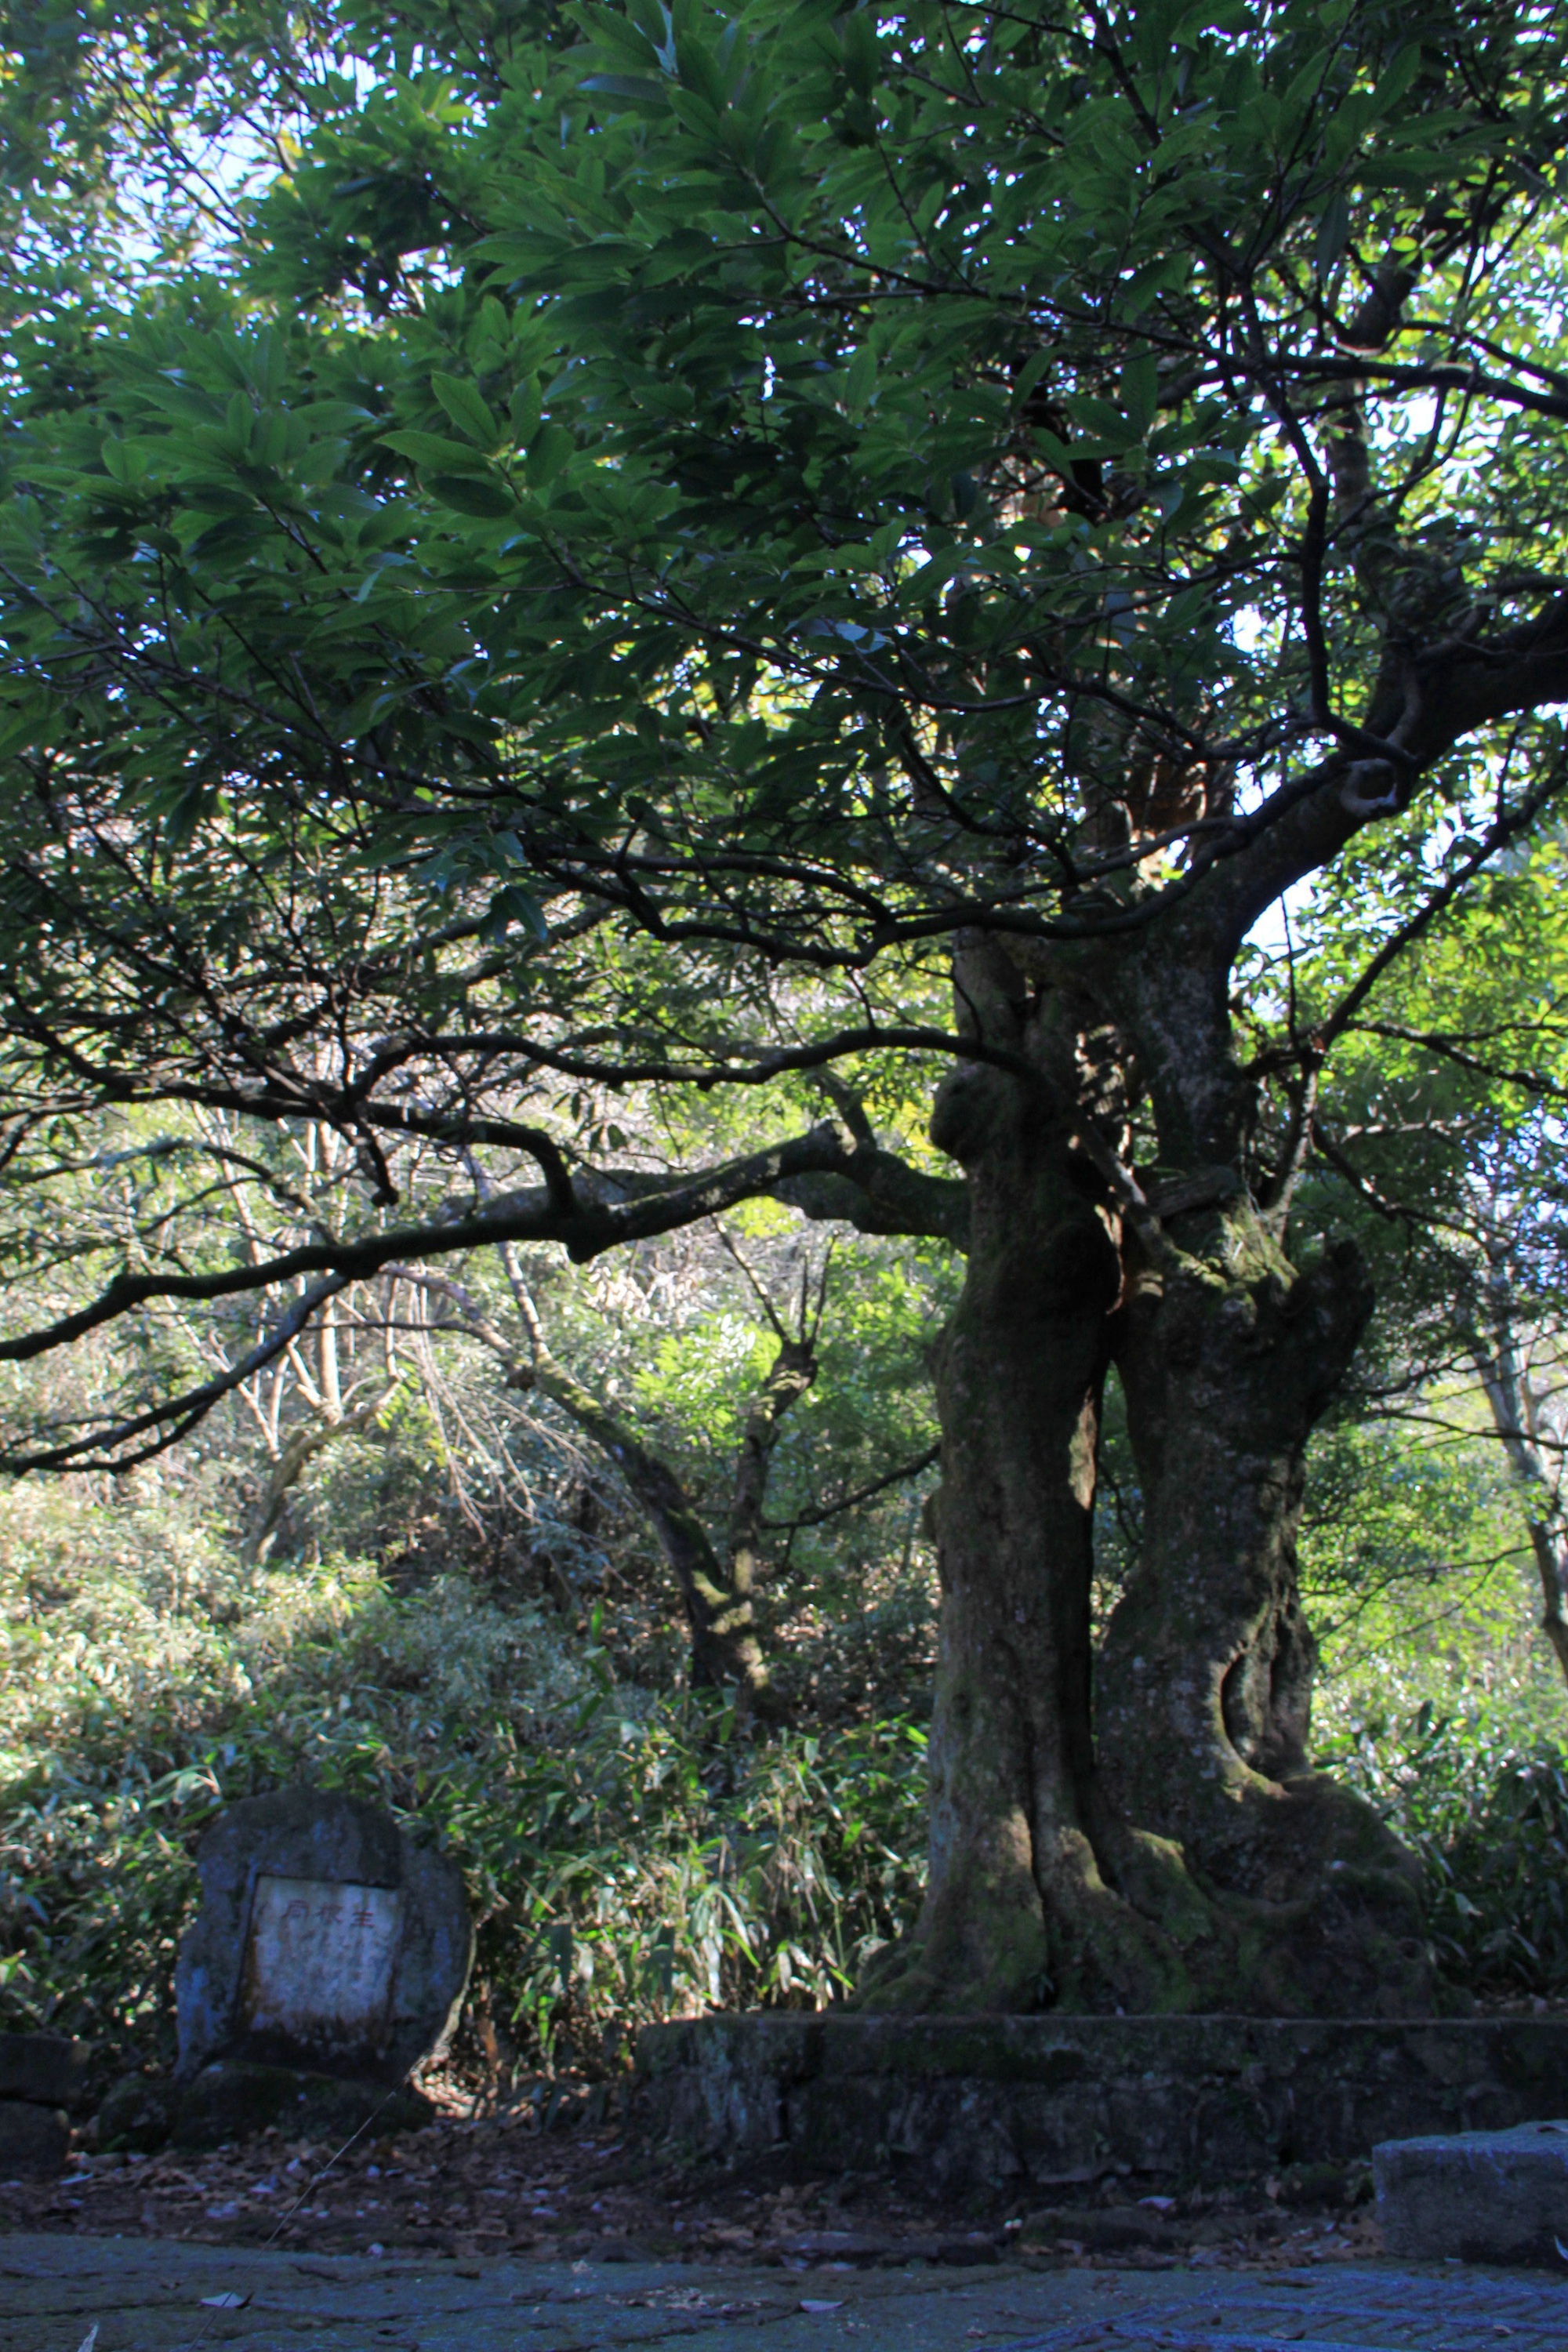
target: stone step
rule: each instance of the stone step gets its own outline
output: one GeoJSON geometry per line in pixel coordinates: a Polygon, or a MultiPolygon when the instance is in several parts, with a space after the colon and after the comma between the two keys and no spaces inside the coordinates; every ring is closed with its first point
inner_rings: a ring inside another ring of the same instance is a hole
{"type": "Polygon", "coordinates": [[[43,2032],[0,2033],[0,2100],[20,2099],[50,2107],[69,2105],[77,2095],[87,2057],[87,2045],[68,2037],[43,2032]]]}
{"type": "Polygon", "coordinates": [[[1373,2151],[1373,2174],[1385,2246],[1393,2256],[1414,2259],[1538,2264],[1568,2278],[1568,2120],[1542,2120],[1507,2130],[1426,2136],[1384,2143],[1373,2151]]]}

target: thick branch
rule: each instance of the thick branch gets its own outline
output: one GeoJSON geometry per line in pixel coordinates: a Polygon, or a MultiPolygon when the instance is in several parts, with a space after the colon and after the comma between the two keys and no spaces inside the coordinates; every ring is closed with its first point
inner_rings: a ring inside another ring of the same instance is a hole
{"type": "MultiPolygon", "coordinates": [[[[117,1276],[89,1305],[47,1326],[0,1343],[0,1360],[26,1361],[114,1321],[154,1299],[209,1300],[253,1293],[295,1278],[327,1273],[340,1277],[330,1288],[371,1276],[398,1259],[422,1260],[509,1241],[559,1242],[575,1262],[584,1262],[623,1244],[675,1230],[717,1213],[745,1198],[776,1194],[795,1177],[848,1171],[852,1160],[837,1128],[825,1124],[786,1142],[682,1179],[654,1178],[632,1198],[585,1198],[587,1184],[578,1184],[571,1209],[561,1208],[543,1188],[507,1194],[479,1214],[458,1216],[443,1223],[392,1229],[355,1240],[309,1244],[266,1260],[205,1275],[152,1274],[117,1276]]],[[[617,1179],[605,1175],[593,1188],[602,1195],[610,1192],[617,1179]]]]}

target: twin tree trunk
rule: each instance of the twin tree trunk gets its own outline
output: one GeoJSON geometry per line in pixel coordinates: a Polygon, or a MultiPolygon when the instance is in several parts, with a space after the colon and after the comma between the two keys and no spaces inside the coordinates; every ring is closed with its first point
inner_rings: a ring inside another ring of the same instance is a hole
{"type": "Polygon", "coordinates": [[[975,944],[960,958],[960,1004],[971,1028],[1039,1070],[1038,1087],[993,1066],[965,1066],[941,1090],[931,1134],[969,1176],[971,1237],[966,1285],[936,1357],[944,1455],[936,1508],[942,1640],[931,1739],[931,1876],[923,1912],[907,1940],[879,1958],[858,1997],[867,2008],[1402,2014],[1430,2005],[1415,1865],[1369,1807],[1309,1765],[1313,1647],[1297,1591],[1295,1550],[1306,1440],[1347,1367],[1372,1303],[1352,1252],[1297,1273],[1271,1225],[1222,1166],[1171,1185],[1163,1229],[1129,1230],[1085,1142],[1086,1120],[1114,1147],[1124,1114],[1112,1034],[1057,990],[1030,994],[996,950],[975,944]],[[1112,1365],[1122,1380],[1145,1516],[1142,1551],[1095,1658],[1091,1642],[1092,1521],[1100,1402],[1112,1365]]]}

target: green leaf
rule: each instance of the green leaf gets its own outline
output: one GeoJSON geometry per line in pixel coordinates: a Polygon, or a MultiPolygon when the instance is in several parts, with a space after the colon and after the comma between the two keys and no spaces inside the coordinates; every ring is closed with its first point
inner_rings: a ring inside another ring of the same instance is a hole
{"type": "Polygon", "coordinates": [[[519,442],[526,446],[539,427],[542,410],[542,387],[537,376],[530,375],[515,387],[510,396],[509,413],[513,430],[519,442]]]}
{"type": "Polygon", "coordinates": [[[508,488],[494,478],[479,478],[469,476],[437,475],[430,478],[429,488],[447,506],[463,513],[486,520],[512,517],[516,510],[516,501],[508,488]]]}
{"type": "Polygon", "coordinates": [[[880,54],[873,18],[868,8],[862,7],[856,10],[842,22],[841,41],[845,76],[852,89],[861,97],[868,97],[875,87],[880,68],[880,54]]]}
{"type": "Polygon", "coordinates": [[[417,430],[406,429],[382,436],[384,445],[414,461],[423,470],[434,467],[458,468],[484,474],[489,471],[485,462],[471,446],[417,430]]]}
{"type": "Polygon", "coordinates": [[[1349,202],[1342,190],[1336,190],[1330,199],[1320,222],[1314,247],[1314,265],[1320,278],[1328,278],[1346,247],[1350,232],[1351,215],[1349,202]]]}
{"type": "Polygon", "coordinates": [[[1141,353],[1128,360],[1123,370],[1120,388],[1121,401],[1133,437],[1141,442],[1148,433],[1155,414],[1158,394],[1157,364],[1152,353],[1141,353]]]}
{"type": "Polygon", "coordinates": [[[1419,41],[1411,40],[1402,50],[1380,79],[1373,94],[1373,104],[1377,112],[1384,114],[1392,110],[1409,89],[1421,71],[1423,57],[1419,41]]]}
{"type": "Polygon", "coordinates": [[[487,454],[499,448],[503,438],[500,426],[485,400],[472,383],[439,372],[432,375],[432,388],[454,425],[487,454]]]}
{"type": "Polygon", "coordinates": [[[587,91],[646,101],[667,103],[670,95],[668,85],[645,77],[614,73],[601,73],[585,78],[579,87],[587,91]]]}
{"type": "Polygon", "coordinates": [[[1050,366],[1054,355],[1048,347],[1042,346],[1026,362],[1014,381],[1013,394],[1016,403],[1021,407],[1050,366]]]}
{"type": "Polygon", "coordinates": [[[846,391],[846,404],[852,413],[858,413],[864,409],[876,387],[878,373],[878,358],[875,351],[868,342],[857,354],[848,371],[846,391]]]}
{"type": "Polygon", "coordinates": [[[537,899],[521,886],[511,881],[499,889],[491,897],[484,928],[487,938],[499,939],[514,928],[521,928],[541,942],[547,942],[550,936],[548,920],[537,899]]]}
{"type": "Polygon", "coordinates": [[[544,425],[529,446],[525,464],[525,476],[530,488],[537,489],[549,486],[575,452],[574,435],[559,423],[550,422],[544,425]]]}
{"type": "Polygon", "coordinates": [[[1068,404],[1074,421],[1083,425],[1100,442],[1118,454],[1140,436],[1136,431],[1113,405],[1091,395],[1077,395],[1068,404]]]}

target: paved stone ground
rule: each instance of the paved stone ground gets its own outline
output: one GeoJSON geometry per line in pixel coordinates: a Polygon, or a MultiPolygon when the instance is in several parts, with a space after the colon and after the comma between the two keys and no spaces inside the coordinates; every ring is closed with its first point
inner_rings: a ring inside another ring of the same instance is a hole
{"type": "Polygon", "coordinates": [[[171,2242],[16,2233],[0,2241],[0,2352],[632,2352],[668,2345],[691,2352],[742,2352],[764,2329],[773,2352],[1468,2352],[1506,2343],[1509,2352],[1562,2352],[1568,2342],[1568,2280],[1442,2267],[1414,2270],[1385,2263],[1266,2272],[1184,2268],[1155,2273],[1083,2269],[1043,2273],[1014,2267],[826,2273],[672,2263],[547,2263],[508,2257],[466,2262],[312,2256],[171,2242]]]}

